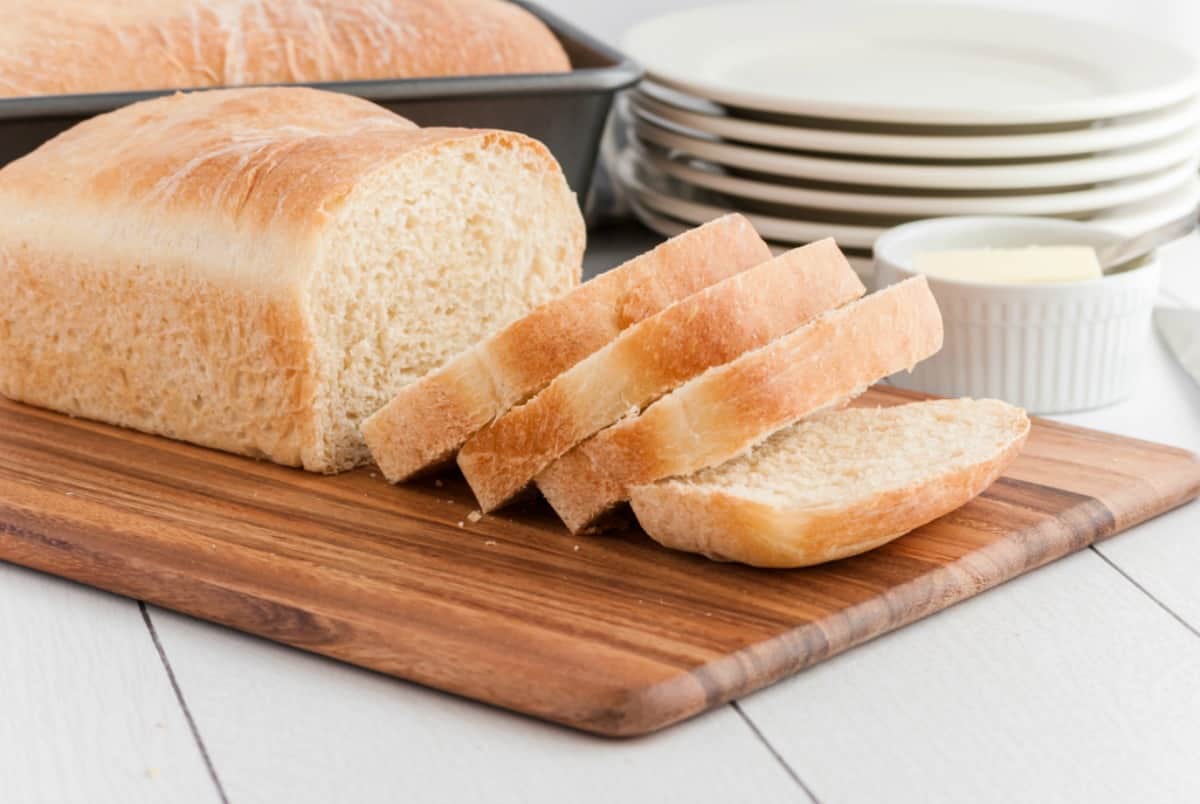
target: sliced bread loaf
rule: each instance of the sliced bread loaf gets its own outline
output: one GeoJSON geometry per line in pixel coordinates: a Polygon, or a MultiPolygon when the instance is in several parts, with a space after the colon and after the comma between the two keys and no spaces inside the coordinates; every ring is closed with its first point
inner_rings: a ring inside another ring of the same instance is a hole
{"type": "Polygon", "coordinates": [[[937,351],[942,344],[941,316],[924,277],[914,277],[821,316],[811,323],[733,361],[705,372],[652,404],[638,416],[621,421],[579,445],[541,473],[536,484],[572,532],[592,526],[601,515],[627,498],[630,487],[714,466],[739,455],[783,427],[847,397],[890,374],[908,368],[937,351]]]}
{"type": "Polygon", "coordinates": [[[743,216],[728,215],[689,231],[539,307],[487,339],[472,346],[427,375],[399,390],[394,398],[363,423],[362,432],[378,466],[390,482],[398,482],[453,457],[471,435],[513,406],[529,398],[561,373],[614,339],[624,329],[653,315],[678,300],[770,258],[770,250],[743,216]]]}
{"type": "Polygon", "coordinates": [[[913,403],[889,408],[839,410],[820,414],[780,431],[744,456],[689,476],[631,488],[631,502],[639,523],[653,539],[668,547],[763,567],[800,567],[855,555],[884,544],[966,503],[990,485],[1019,453],[1029,431],[1030,422],[1023,410],[999,401],[962,399],[913,403]]]}
{"type": "Polygon", "coordinates": [[[458,463],[485,513],[505,503],[526,487],[540,471],[587,437],[627,415],[636,414],[642,407],[707,368],[725,363],[792,330],[821,313],[860,297],[866,290],[833,240],[824,240],[791,251],[709,287],[624,330],[616,339],[563,373],[527,403],[514,408],[470,438],[458,455],[458,463]]]}
{"type": "Polygon", "coordinates": [[[358,426],[402,387],[533,308],[578,286],[585,232],[577,203],[556,161],[543,145],[515,132],[422,128],[372,103],[340,93],[278,87],[206,91],[147,100],[89,119],[0,170],[0,392],[26,403],[326,473],[356,466],[369,457],[358,426]]]}

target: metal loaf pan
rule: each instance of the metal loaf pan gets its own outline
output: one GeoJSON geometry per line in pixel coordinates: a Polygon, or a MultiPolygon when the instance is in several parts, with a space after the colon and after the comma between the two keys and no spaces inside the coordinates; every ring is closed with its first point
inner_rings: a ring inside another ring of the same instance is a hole
{"type": "MultiPolygon", "coordinates": [[[[568,73],[413,79],[392,79],[306,84],[319,88],[349,93],[373,101],[424,126],[445,125],[495,128],[523,132],[545,143],[561,164],[571,186],[583,201],[588,191],[604,125],[616,92],[638,82],[642,70],[627,57],[531,3],[517,2],[542,20],[554,32],[569,56],[574,69],[568,73]]],[[[134,102],[176,91],[168,89],[159,91],[99,93],[0,99],[0,166],[27,153],[50,138],[85,119],[134,102]]]]}

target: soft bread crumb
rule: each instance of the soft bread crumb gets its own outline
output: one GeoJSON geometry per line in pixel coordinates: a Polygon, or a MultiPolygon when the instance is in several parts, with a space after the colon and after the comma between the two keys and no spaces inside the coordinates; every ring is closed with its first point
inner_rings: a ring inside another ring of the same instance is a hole
{"type": "Polygon", "coordinates": [[[325,460],[341,468],[365,462],[369,453],[358,426],[405,386],[533,308],[572,289],[578,278],[571,264],[579,223],[574,201],[557,171],[547,170],[551,163],[533,148],[515,147],[502,136],[495,135],[441,143],[438,148],[361,182],[342,205],[329,246],[326,269],[317,276],[312,293],[324,381],[331,394],[324,411],[325,460]]]}
{"type": "Polygon", "coordinates": [[[770,505],[815,506],[916,482],[984,459],[1011,436],[1021,411],[998,400],[944,400],[880,408],[857,408],[827,411],[780,431],[740,458],[671,482],[688,484],[696,490],[719,491],[770,505]]]}
{"type": "Polygon", "coordinates": [[[482,518],[482,513],[477,510],[472,510],[467,516],[468,520],[473,523],[479,522],[482,518]]]}

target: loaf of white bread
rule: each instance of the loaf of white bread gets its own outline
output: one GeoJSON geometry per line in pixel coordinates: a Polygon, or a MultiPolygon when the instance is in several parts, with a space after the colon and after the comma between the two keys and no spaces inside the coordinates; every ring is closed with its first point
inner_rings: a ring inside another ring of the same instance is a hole
{"type": "Polygon", "coordinates": [[[35,405],[321,472],[344,470],[369,458],[358,425],[403,387],[537,306],[570,292],[579,282],[585,227],[573,194],[548,149],[523,135],[487,130],[423,129],[360,98],[299,88],[200,91],[139,103],[82,123],[0,170],[0,395],[35,405]]]}
{"type": "Polygon", "coordinates": [[[551,31],[530,12],[503,0],[121,0],[0,0],[0,97],[97,92],[470,75],[559,72],[571,69],[568,57],[551,31]]]}

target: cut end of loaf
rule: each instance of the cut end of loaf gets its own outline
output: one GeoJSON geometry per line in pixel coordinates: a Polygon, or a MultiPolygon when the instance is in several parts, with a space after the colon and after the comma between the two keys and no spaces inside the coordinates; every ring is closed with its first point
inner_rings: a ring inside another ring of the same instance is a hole
{"type": "Polygon", "coordinates": [[[366,462],[369,454],[358,426],[396,394],[398,390],[537,305],[570,290],[578,282],[584,238],[581,215],[557,165],[542,145],[520,135],[497,132],[463,132],[379,171],[360,184],[341,206],[327,246],[323,270],[316,274],[308,301],[322,348],[318,356],[328,406],[321,411],[321,440],[304,465],[337,471],[366,462]]]}
{"type": "Polygon", "coordinates": [[[823,413],[780,431],[742,457],[692,475],[633,488],[631,494],[634,511],[647,534],[665,546],[727,560],[767,567],[805,566],[854,555],[879,546],[962,505],[983,491],[1016,457],[1029,431],[1029,419],[1021,409],[995,400],[960,400],[922,402],[882,409],[854,408],[823,413]]]}

